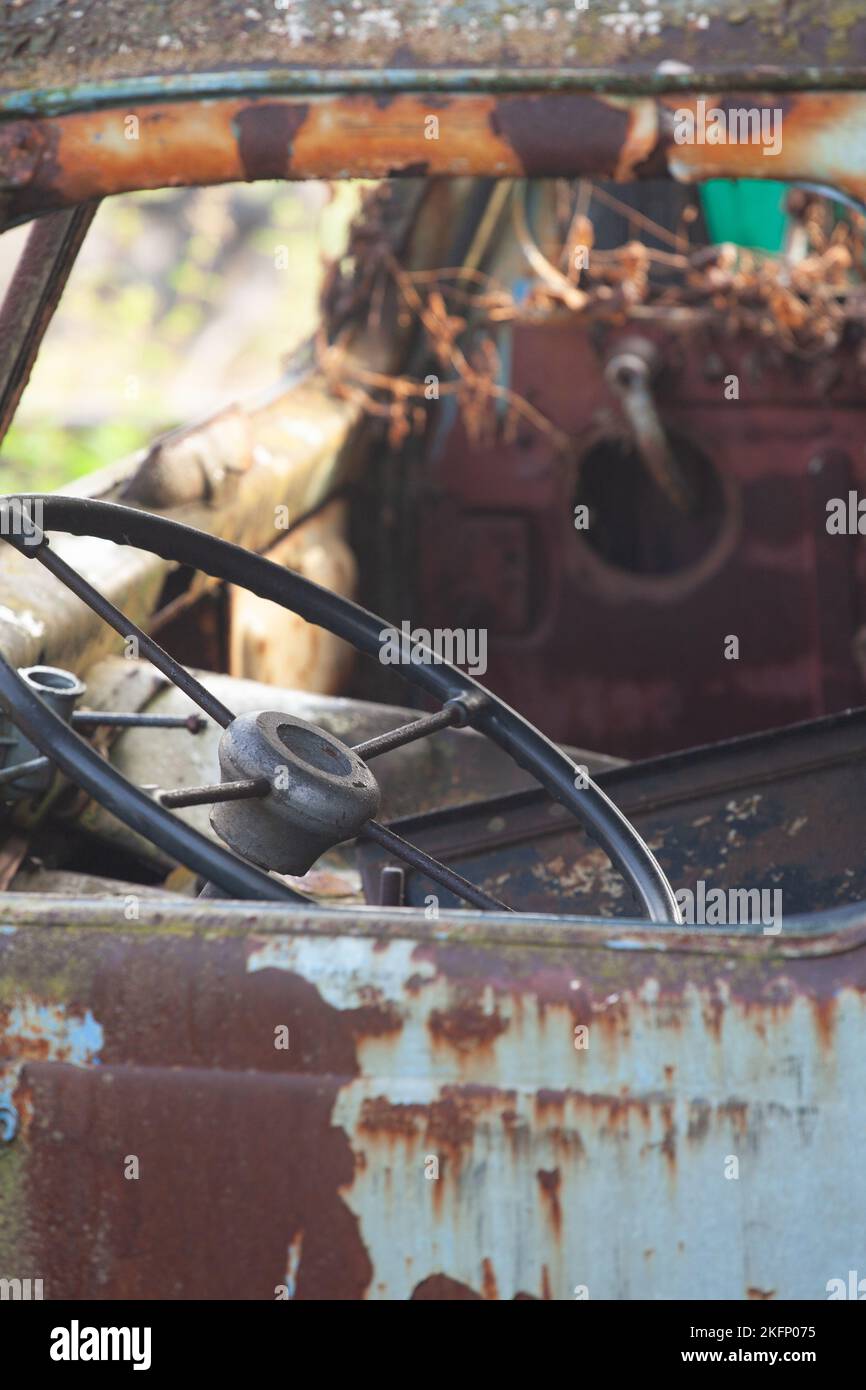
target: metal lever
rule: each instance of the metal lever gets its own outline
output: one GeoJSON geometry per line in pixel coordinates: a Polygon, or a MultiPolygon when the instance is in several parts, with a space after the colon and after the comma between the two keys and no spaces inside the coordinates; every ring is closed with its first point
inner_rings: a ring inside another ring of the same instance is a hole
{"type": "Polygon", "coordinates": [[[668,438],[659,418],[652,392],[651,383],[658,370],[658,354],[654,345],[645,339],[638,338],[624,342],[608,361],[605,370],[605,379],[619,399],[641,457],[652,478],[678,510],[687,513],[693,510],[695,502],[693,489],[672,452],[668,438]]]}

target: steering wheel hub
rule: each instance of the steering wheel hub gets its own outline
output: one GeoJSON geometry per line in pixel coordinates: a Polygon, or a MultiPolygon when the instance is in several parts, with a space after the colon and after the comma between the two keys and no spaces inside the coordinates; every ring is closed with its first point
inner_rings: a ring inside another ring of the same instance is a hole
{"type": "Polygon", "coordinates": [[[254,798],[216,803],[210,815],[212,828],[235,852],[261,867],[296,876],[306,873],[324,852],[355,836],[377,812],[380,800],[379,785],[366,763],[337,738],[314,725],[283,712],[269,711],[236,717],[222,735],[219,747],[221,781],[229,784],[250,779],[262,781],[262,794],[254,798]]]}

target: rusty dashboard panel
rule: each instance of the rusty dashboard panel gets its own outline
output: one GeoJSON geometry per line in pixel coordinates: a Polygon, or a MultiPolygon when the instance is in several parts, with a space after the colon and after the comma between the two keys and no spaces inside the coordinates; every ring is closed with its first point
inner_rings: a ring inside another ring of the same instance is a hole
{"type": "MultiPolygon", "coordinates": [[[[861,709],[620,767],[593,769],[593,774],[664,860],[678,889],[691,891],[698,883],[736,893],[743,884],[753,885],[769,915],[778,907],[778,930],[782,930],[781,904],[789,916],[860,902],[866,897],[866,872],[862,863],[864,827],[862,805],[863,760],[866,755],[866,719],[861,709]]],[[[406,838],[457,865],[473,881],[520,901],[525,910],[541,913],[581,913],[614,917],[631,910],[622,881],[588,837],[577,834],[562,808],[535,787],[402,818],[395,824],[406,838]]],[[[374,845],[365,845],[361,850],[362,872],[370,890],[376,881],[383,857],[374,845]]],[[[433,887],[421,872],[407,875],[406,899],[420,908],[433,887]]]]}
{"type": "Polygon", "coordinates": [[[0,1237],[4,1266],[45,1280],[46,1298],[274,1299],[432,1298],[525,1299],[621,1298],[822,1298],[827,1270],[856,1268],[866,1181],[856,1154],[864,1120],[859,1092],[849,1085],[866,1047],[866,925],[859,911],[836,912],[823,932],[792,920],[782,939],[703,929],[699,935],[565,919],[451,917],[447,923],[404,912],[287,915],[278,906],[140,901],[138,920],[119,926],[112,903],[5,897],[2,922],[0,1237]],[[714,1220],[694,1219],[713,1192],[714,1220]],[[733,1159],[744,1181],[723,1180],[733,1159]],[[139,1180],[124,1180],[134,1158],[139,1180]]]}

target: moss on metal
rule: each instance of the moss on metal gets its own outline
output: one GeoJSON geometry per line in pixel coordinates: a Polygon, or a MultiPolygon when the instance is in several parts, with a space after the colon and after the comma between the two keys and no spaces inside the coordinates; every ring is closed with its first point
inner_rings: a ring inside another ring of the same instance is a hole
{"type": "Polygon", "coordinates": [[[26,1169],[27,1155],[24,1145],[17,1142],[0,1143],[0,1278],[19,1278],[38,1277],[38,1272],[31,1269],[26,1245],[26,1169]]]}
{"type": "Polygon", "coordinates": [[[125,0],[97,0],[79,9],[60,0],[25,0],[9,10],[0,39],[0,91],[53,90],[56,96],[84,84],[100,85],[112,79],[211,73],[231,90],[251,90],[252,79],[308,91],[339,84],[352,72],[372,87],[391,79],[401,87],[424,75],[421,86],[431,86],[430,72],[464,87],[508,86],[534,70],[544,87],[579,77],[585,85],[639,91],[683,82],[683,74],[657,73],[660,58],[692,68],[692,78],[710,86],[743,86],[743,75],[759,70],[781,84],[849,85],[866,62],[866,18],[854,0],[833,0],[821,7],[795,0],[781,8],[776,0],[752,0],[732,7],[728,0],[658,0],[650,9],[637,5],[622,9],[617,0],[594,0],[582,11],[570,0],[481,0],[443,5],[430,0],[398,0],[394,3],[336,7],[328,0],[284,0],[280,5],[240,6],[233,0],[169,0],[130,7],[125,0]],[[227,70],[226,54],[248,75],[227,70]],[[735,85],[725,76],[740,72],[735,85]]]}

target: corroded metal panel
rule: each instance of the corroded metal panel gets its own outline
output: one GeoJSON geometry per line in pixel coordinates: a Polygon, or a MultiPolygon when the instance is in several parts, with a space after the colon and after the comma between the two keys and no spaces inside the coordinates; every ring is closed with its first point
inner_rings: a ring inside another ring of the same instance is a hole
{"type": "Polygon", "coordinates": [[[866,197],[866,96],[861,92],[802,91],[779,96],[770,83],[764,92],[643,97],[623,97],[579,91],[446,92],[338,93],[310,96],[222,96],[211,99],[111,105],[54,116],[38,116],[0,121],[0,186],[7,222],[85,200],[136,189],[257,179],[380,178],[399,175],[586,176],[624,180],[668,174],[686,181],[712,177],[817,179],[866,197]],[[697,111],[700,100],[708,107],[753,109],[784,125],[781,149],[770,159],[763,143],[681,144],[675,140],[675,112],[697,111]],[[130,117],[135,120],[135,138],[128,138],[130,117]]]}
{"type": "Polygon", "coordinates": [[[617,0],[399,0],[387,5],[357,1],[336,7],[330,0],[278,0],[243,6],[232,0],[164,0],[131,8],[122,0],[95,0],[74,7],[57,0],[18,0],[8,8],[0,41],[0,89],[44,89],[69,102],[78,85],[98,93],[110,82],[142,83],[148,77],[207,90],[240,82],[226,62],[245,67],[244,77],[272,90],[292,86],[308,92],[328,83],[386,86],[433,78],[443,85],[499,85],[527,76],[600,85],[616,80],[624,87],[641,89],[668,83],[684,68],[712,84],[756,73],[794,84],[807,74],[826,83],[855,83],[866,53],[866,23],[858,7],[843,0],[826,0],[820,7],[803,0],[742,0],[663,0],[628,6],[617,0]]]}
{"type": "Polygon", "coordinates": [[[29,378],[43,338],[65,287],[70,272],[96,211],[96,205],[86,205],[72,211],[56,214],[41,220],[33,227],[0,307],[0,442],[4,436],[29,378]]]}
{"type": "Polygon", "coordinates": [[[866,1039],[866,923],[853,911],[822,932],[792,920],[779,938],[520,918],[482,920],[466,913],[432,921],[411,913],[290,913],[278,906],[140,903],[138,920],[119,925],[113,904],[45,902],[7,897],[1,941],[4,1101],[17,1112],[17,1133],[0,1150],[0,1226],[4,1275],[44,1278],[46,1298],[56,1297],[539,1298],[824,1298],[827,1281],[861,1264],[866,1178],[860,1158],[865,1114],[856,1079],[866,1039]],[[134,1155],[139,1177],[123,1176],[134,1155]]]}

